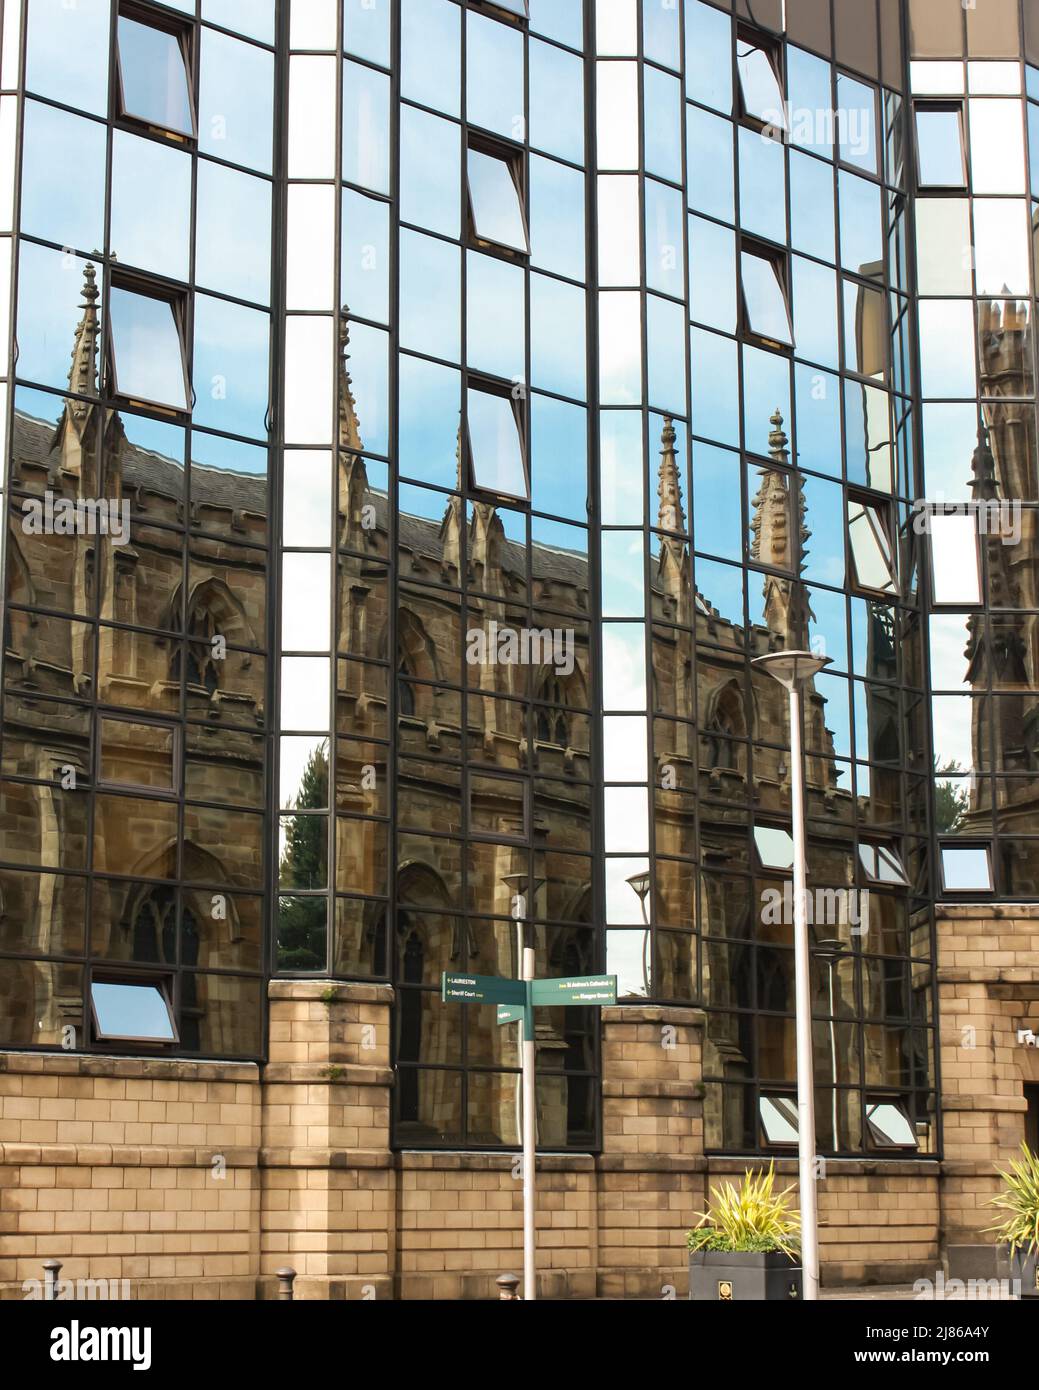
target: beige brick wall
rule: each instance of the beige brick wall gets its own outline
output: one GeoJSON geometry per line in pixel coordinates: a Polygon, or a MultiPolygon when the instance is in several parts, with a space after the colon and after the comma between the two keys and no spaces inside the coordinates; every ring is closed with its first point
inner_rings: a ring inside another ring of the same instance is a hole
{"type": "MultiPolygon", "coordinates": [[[[23,1279],[39,1279],[44,1259],[60,1258],[63,1278],[129,1278],[134,1297],[271,1297],[278,1267],[295,1267],[297,1298],[493,1298],[497,1274],[522,1270],[522,1190],[514,1155],[390,1152],[390,988],[281,980],[270,985],[270,1060],[266,1066],[0,1053],[0,1297],[21,1298],[23,1279]]],[[[685,1234],[705,1205],[706,1185],[756,1164],[704,1157],[701,1071],[702,1015],[696,1010],[624,1005],[603,1011],[603,1151],[597,1155],[545,1155],[538,1161],[539,1290],[543,1297],[684,1297],[687,1290],[685,1234]]],[[[953,1232],[992,1223],[978,1202],[994,1189],[991,1160],[1013,1148],[1022,1125],[1021,1058],[1014,1033],[1029,1010],[1008,995],[1016,980],[943,977],[946,1161],[942,1196],[946,1223],[953,1232]],[[965,1026],[977,1028],[977,1049],[960,1048],[965,1026]]],[[[905,1280],[938,1269],[939,1173],[937,1163],[875,1163],[832,1161],[819,1187],[823,1281],[827,1284],[905,1280]]],[[[973,927],[952,937],[952,952],[970,952],[973,927]]],[[[796,1166],[786,1158],[777,1165],[788,1182],[796,1166]]],[[[1019,936],[1017,962],[1031,950],[1019,936]]]]}

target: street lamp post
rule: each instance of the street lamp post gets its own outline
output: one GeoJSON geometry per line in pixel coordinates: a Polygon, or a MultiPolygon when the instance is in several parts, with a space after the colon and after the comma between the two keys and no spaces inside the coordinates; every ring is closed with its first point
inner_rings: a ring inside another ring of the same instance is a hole
{"type": "Polygon", "coordinates": [[[651,875],[646,871],[631,876],[626,880],[639,899],[644,928],[642,956],[642,968],[645,998],[650,998],[650,977],[649,954],[651,938],[651,931],[647,908],[647,901],[651,885],[651,875]]]}
{"type": "MultiPolygon", "coordinates": [[[[521,1127],[523,1199],[524,1301],[536,1301],[535,1232],[535,1167],[536,1157],[535,1040],[532,1026],[529,1037],[525,1021],[519,1024],[521,1060],[522,1120],[521,1127]]],[[[516,873],[503,876],[503,881],[513,894],[517,933],[519,979],[532,982],[535,977],[535,947],[532,928],[529,922],[532,904],[528,902],[528,875],[516,873]]],[[[534,895],[545,880],[535,880],[530,886],[530,896],[534,895]]]]}
{"type": "Polygon", "coordinates": [[[826,962],[828,975],[829,1025],[830,1040],[832,1092],[832,1132],[834,1149],[838,1147],[838,1127],[837,1054],[834,985],[834,966],[843,957],[845,950],[845,943],[837,938],[827,938],[816,942],[815,953],[818,958],[826,962]]]}
{"type": "Polygon", "coordinates": [[[788,691],[790,716],[792,837],[794,842],[793,873],[796,1065],[797,1077],[799,1188],[802,1237],[803,1292],[805,1300],[816,1301],[819,1287],[818,1212],[815,1171],[814,1075],[812,1056],[811,1007],[806,899],[806,869],[804,803],[804,772],[802,750],[802,693],[805,685],[829,663],[829,659],[804,651],[778,651],[755,659],[752,663],[777,680],[788,691]]]}

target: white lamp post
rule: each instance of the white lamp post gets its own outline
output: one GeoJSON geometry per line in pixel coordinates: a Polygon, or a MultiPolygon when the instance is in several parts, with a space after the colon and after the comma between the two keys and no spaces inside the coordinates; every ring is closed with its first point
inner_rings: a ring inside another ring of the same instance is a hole
{"type": "Polygon", "coordinates": [[[755,659],[752,663],[776,679],[788,691],[790,712],[792,832],[794,847],[793,873],[796,1067],[797,1075],[799,1187],[802,1238],[803,1293],[805,1300],[817,1300],[819,1284],[818,1215],[815,1170],[814,1076],[812,1056],[811,1005],[809,970],[809,950],[806,907],[806,870],[804,805],[804,771],[802,753],[802,693],[805,685],[827,665],[830,660],[805,651],[779,651],[755,659]]]}
{"type": "Polygon", "coordinates": [[[626,881],[638,897],[644,926],[644,933],[642,955],[642,968],[645,998],[650,998],[650,977],[649,954],[651,938],[650,924],[647,912],[647,901],[651,885],[651,877],[649,872],[642,872],[631,876],[626,881]]]}
{"type": "MultiPolygon", "coordinates": [[[[535,1165],[536,1161],[535,1042],[532,1027],[528,1038],[526,1024],[521,1020],[519,1027],[521,1054],[522,1122],[521,1126],[523,1201],[524,1301],[536,1301],[535,1234],[535,1165]]],[[[535,946],[529,920],[532,906],[527,895],[528,878],[526,874],[515,873],[503,876],[503,881],[513,894],[517,932],[519,979],[531,982],[535,977],[535,946]]],[[[545,880],[534,880],[530,887],[530,898],[536,894],[545,880]]]]}

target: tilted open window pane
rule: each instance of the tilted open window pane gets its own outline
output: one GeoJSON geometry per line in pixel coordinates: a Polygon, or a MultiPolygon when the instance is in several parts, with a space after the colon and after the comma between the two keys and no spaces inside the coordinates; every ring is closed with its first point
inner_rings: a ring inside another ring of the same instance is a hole
{"type": "Polygon", "coordinates": [[[918,1148],[918,1141],[912,1124],[901,1102],[886,1101],[867,1101],[866,1118],[872,1140],[876,1146],[886,1148],[918,1148]]]}
{"type": "Polygon", "coordinates": [[[468,153],[468,182],[473,225],[477,238],[525,253],[529,252],[526,229],[517,186],[506,160],[471,149],[468,153]]]}
{"type": "Polygon", "coordinates": [[[169,1002],[164,988],[159,983],[104,982],[95,979],[90,986],[96,1041],[142,1041],[158,1043],[175,1043],[178,1039],[169,1002]]]}
{"type": "Polygon", "coordinates": [[[918,166],[918,183],[920,187],[965,187],[966,183],[962,118],[962,106],[957,105],[923,105],[916,108],[916,142],[918,166]]]}
{"type": "Polygon", "coordinates": [[[173,306],[170,301],[113,286],[110,296],[110,318],[115,389],[119,395],[184,411],[188,408],[182,337],[173,306]]]}
{"type": "Polygon", "coordinates": [[[528,0],[493,0],[493,3],[499,8],[505,10],[522,18],[528,18],[528,0]]]}
{"type": "Polygon", "coordinates": [[[793,868],[794,850],[792,837],[789,832],[781,828],[758,825],[754,830],[755,845],[761,865],[764,869],[789,871],[793,868]]]}
{"type": "Polygon", "coordinates": [[[993,889],[991,858],[987,847],[980,845],[970,846],[943,844],[940,849],[943,891],[947,893],[991,893],[993,889]]]}
{"type": "Polygon", "coordinates": [[[742,33],[737,39],[737,62],[740,85],[742,114],[785,131],[786,125],[782,92],[772,54],[767,47],[742,33]]]}
{"type": "Polygon", "coordinates": [[[744,250],[741,254],[741,266],[743,297],[748,329],[759,337],[788,346],[793,346],[793,334],[785,289],[776,263],[769,257],[744,250]]]}
{"type": "Polygon", "coordinates": [[[858,588],[874,593],[893,593],[897,591],[896,572],[889,533],[882,510],[879,506],[851,497],[846,500],[853,583],[858,588]]]}
{"type": "Polygon", "coordinates": [[[759,1102],[759,1115],[766,1142],[770,1144],[796,1144],[798,1140],[798,1114],[796,1101],[791,1097],[772,1095],[761,1095],[759,1102]]]}
{"type": "Polygon", "coordinates": [[[120,114],[154,125],[166,131],[191,136],[194,132],[191,95],[184,49],[176,34],[143,23],[121,14],[118,21],[118,55],[120,114]]]}
{"type": "Polygon", "coordinates": [[[943,605],[976,605],[981,603],[981,588],[978,558],[978,539],[974,515],[934,512],[928,518],[931,554],[933,602],[943,605]]]}
{"type": "Polygon", "coordinates": [[[512,403],[508,397],[469,387],[467,395],[467,419],[473,484],[479,489],[504,496],[527,499],[529,491],[519,430],[512,403]]]}
{"type": "Polygon", "coordinates": [[[879,844],[859,843],[859,858],[866,878],[871,882],[907,886],[908,882],[901,859],[891,847],[879,844]]]}

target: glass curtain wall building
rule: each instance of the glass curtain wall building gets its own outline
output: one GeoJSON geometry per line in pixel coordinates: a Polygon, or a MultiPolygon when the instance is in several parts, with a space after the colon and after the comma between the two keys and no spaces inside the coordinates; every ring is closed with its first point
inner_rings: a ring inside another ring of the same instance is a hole
{"type": "MultiPolygon", "coordinates": [[[[938,1153],[933,907],[940,898],[1039,900],[1032,864],[1035,427],[1031,304],[1039,126],[1039,41],[1017,0],[980,7],[882,0],[199,0],[6,0],[0,58],[6,544],[0,788],[0,1042],[7,1047],[264,1059],[269,977],[390,981],[394,987],[395,1138],[402,1147],[513,1148],[519,1139],[517,1044],[486,1011],[440,1004],[441,971],[517,975],[519,934],[532,924],[539,976],[616,972],[622,999],[704,1006],[705,1147],[716,1152],[788,1151],[795,1144],[790,729],[784,692],[750,663],[770,651],[808,648],[830,659],[806,695],[805,757],[819,1151],[900,1156],[938,1153]]],[[[600,1137],[598,1014],[563,1007],[538,1012],[539,1138],[546,1148],[595,1149],[600,1137]]]]}

